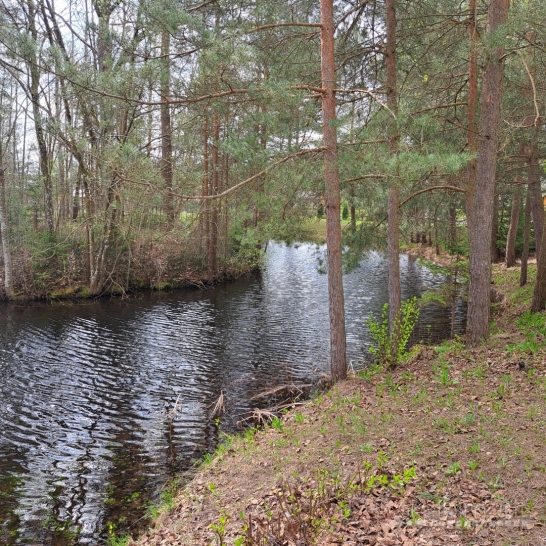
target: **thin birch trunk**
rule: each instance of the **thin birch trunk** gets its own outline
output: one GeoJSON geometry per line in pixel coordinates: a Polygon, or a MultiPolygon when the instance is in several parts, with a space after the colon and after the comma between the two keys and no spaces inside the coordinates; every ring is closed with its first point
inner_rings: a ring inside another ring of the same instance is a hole
{"type": "Polygon", "coordinates": [[[11,300],[14,296],[13,277],[11,254],[11,248],[9,236],[8,215],[6,205],[5,174],[2,163],[2,148],[0,145],[0,236],[2,247],[4,266],[4,288],[7,298],[11,300]]]}

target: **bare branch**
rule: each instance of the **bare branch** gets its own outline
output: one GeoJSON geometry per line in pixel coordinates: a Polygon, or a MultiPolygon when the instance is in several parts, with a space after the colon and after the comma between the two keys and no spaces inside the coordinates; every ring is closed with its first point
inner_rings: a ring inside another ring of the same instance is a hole
{"type": "Polygon", "coordinates": [[[365,179],[386,179],[388,175],[382,174],[370,174],[368,175],[364,175],[351,178],[344,180],[343,183],[349,183],[365,179]]]}
{"type": "Polygon", "coordinates": [[[534,126],[537,127],[539,122],[540,117],[540,113],[538,105],[537,96],[537,92],[535,83],[534,78],[524,57],[520,50],[515,51],[521,59],[527,73],[529,77],[533,92],[533,99],[535,110],[535,115],[534,126]]]}
{"type": "Polygon", "coordinates": [[[439,105],[428,108],[414,112],[413,111],[413,115],[419,114],[431,111],[442,109],[453,108],[451,107],[465,106],[468,104],[465,100],[464,102],[457,102],[443,105],[439,105]]]}
{"type": "Polygon", "coordinates": [[[335,89],[335,93],[358,93],[365,94],[369,96],[374,100],[383,108],[389,111],[395,120],[396,119],[396,115],[392,109],[388,105],[384,103],[377,97],[376,93],[367,89],[360,89],[335,89]]]}
{"type": "Polygon", "coordinates": [[[319,23],[315,23],[293,22],[287,22],[285,23],[280,23],[264,25],[259,26],[246,31],[245,30],[245,34],[252,33],[273,28],[284,27],[295,27],[293,26],[302,27],[321,28],[323,24],[319,23]]]}
{"type": "Polygon", "coordinates": [[[405,204],[416,197],[424,193],[440,190],[453,191],[457,192],[466,193],[466,190],[455,186],[445,185],[439,186],[434,186],[426,188],[415,193],[405,199],[400,203],[399,208],[400,208],[405,204]]]}
{"type": "Polygon", "coordinates": [[[258,173],[228,189],[218,194],[212,195],[191,196],[175,194],[173,195],[180,199],[190,201],[201,201],[219,199],[227,196],[244,186],[260,178],[276,167],[292,159],[313,153],[317,154],[322,152],[327,148],[323,147],[320,147],[301,151],[289,155],[274,162],[258,173]]]}

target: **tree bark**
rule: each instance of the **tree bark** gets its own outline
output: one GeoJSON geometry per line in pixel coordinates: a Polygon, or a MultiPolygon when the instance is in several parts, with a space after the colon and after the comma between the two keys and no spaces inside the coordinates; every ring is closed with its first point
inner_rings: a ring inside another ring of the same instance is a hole
{"type": "MultiPolygon", "coordinates": [[[[399,190],[395,182],[391,181],[389,185],[388,206],[388,288],[389,310],[389,323],[390,331],[393,332],[401,306],[401,295],[399,261],[399,190]]],[[[386,0],[386,81],[387,105],[395,117],[398,110],[396,61],[396,28],[397,24],[396,13],[396,0],[386,0]]],[[[398,144],[399,138],[397,124],[397,119],[392,119],[390,125],[388,141],[390,154],[394,156],[398,153],[398,144]]]]}
{"type": "Polygon", "coordinates": [[[333,0],[321,0],[321,66],[322,88],[323,141],[326,149],[324,153],[325,189],[327,229],[327,255],[329,306],[331,372],[333,380],[340,380],[345,379],[347,374],[346,357],[346,341],[344,299],[342,272],[342,259],[340,205],[340,189],[338,165],[337,132],[335,123],[336,119],[334,28],[333,13],[333,0]]]}
{"type": "MultiPolygon", "coordinates": [[[[476,165],[476,187],[472,201],[469,275],[470,279],[468,296],[467,345],[474,346],[489,337],[490,325],[490,299],[491,263],[490,255],[498,138],[501,114],[502,86],[504,67],[504,46],[495,46],[487,52],[482,90],[478,145],[478,153],[476,165]]],[[[487,18],[489,32],[495,31],[507,19],[510,0],[490,0],[487,18]]]]}
{"type": "Polygon", "coordinates": [[[524,237],[522,254],[521,261],[520,282],[520,286],[524,286],[527,282],[528,262],[529,249],[530,237],[530,218],[531,214],[530,199],[529,192],[527,192],[526,200],[525,205],[524,228],[524,237]]]}
{"type": "MultiPolygon", "coordinates": [[[[39,82],[40,78],[39,65],[35,57],[28,60],[30,77],[29,92],[32,105],[36,137],[39,153],[39,162],[44,191],[44,209],[46,229],[50,234],[54,234],[54,217],[50,157],[47,147],[42,118],[39,91],[39,82]]],[[[36,26],[36,8],[32,0],[28,0],[28,15],[29,31],[38,48],[38,34],[36,26]]]]}
{"type": "MultiPolygon", "coordinates": [[[[478,141],[477,110],[478,104],[478,64],[477,47],[476,14],[476,0],[469,0],[468,11],[469,55],[468,69],[469,75],[468,94],[467,117],[467,145],[469,153],[473,155],[477,155],[478,141]]],[[[469,241],[473,234],[472,223],[472,205],[475,191],[476,181],[476,160],[474,156],[470,161],[467,168],[468,176],[467,180],[466,203],[468,233],[469,241]]]]}
{"type": "Polygon", "coordinates": [[[168,226],[172,226],[175,216],[173,190],[173,158],[172,131],[170,107],[168,103],[170,95],[170,34],[168,30],[163,30],[161,37],[161,54],[163,59],[163,63],[161,77],[161,89],[160,91],[162,104],[160,108],[161,134],[161,174],[165,185],[164,206],[168,226]]]}
{"type": "Polygon", "coordinates": [[[350,197],[351,201],[350,208],[350,222],[351,230],[354,234],[356,231],[356,217],[355,198],[356,200],[355,193],[355,189],[353,184],[351,184],[350,187],[350,197]]]}
{"type": "MultiPolygon", "coordinates": [[[[205,110],[203,120],[203,168],[202,191],[202,196],[207,198],[209,189],[209,161],[208,140],[209,136],[208,123],[208,114],[205,110]]],[[[202,209],[201,223],[202,225],[202,231],[204,238],[204,244],[205,256],[208,256],[209,234],[210,225],[209,224],[209,200],[203,200],[201,205],[202,209]]]]}
{"type": "MultiPolygon", "coordinates": [[[[546,253],[543,248],[538,254],[536,279],[531,307],[531,312],[540,312],[546,308],[546,253]]],[[[546,229],[546,214],[545,216],[545,221],[543,227],[543,234],[546,229]]]]}
{"type": "Polygon", "coordinates": [[[4,266],[4,287],[7,298],[11,300],[14,296],[13,280],[11,254],[11,247],[9,237],[8,216],[6,207],[5,190],[5,173],[2,164],[2,148],[0,145],[0,240],[2,247],[4,266]]]}
{"type": "Polygon", "coordinates": [[[490,250],[491,254],[491,262],[495,263],[499,260],[500,254],[498,246],[499,207],[499,196],[498,194],[494,196],[493,201],[492,229],[491,232],[491,246],[490,250]]]}
{"type": "Polygon", "coordinates": [[[544,215],[544,207],[542,197],[540,178],[540,171],[538,147],[538,133],[536,128],[533,133],[532,141],[530,147],[530,154],[527,161],[528,173],[528,186],[530,194],[531,209],[534,229],[535,246],[537,257],[537,261],[540,254],[541,244],[543,236],[544,215]]]}
{"type": "Polygon", "coordinates": [[[506,246],[505,261],[506,267],[512,267],[516,265],[516,257],[515,253],[517,230],[518,232],[521,203],[521,194],[518,188],[513,197],[512,207],[511,211],[509,231],[508,232],[506,246]]]}
{"type": "Polygon", "coordinates": [[[456,208],[454,204],[451,204],[449,210],[449,237],[450,253],[453,253],[455,246],[457,242],[457,231],[456,212],[456,208]]]}
{"type": "MultiPolygon", "coordinates": [[[[211,203],[209,217],[209,242],[207,250],[207,281],[212,284],[214,282],[217,272],[218,231],[218,203],[216,200],[211,203]]],[[[209,195],[218,195],[220,163],[219,165],[219,154],[218,143],[220,134],[218,113],[215,111],[213,115],[213,135],[212,158],[212,174],[209,178],[210,183],[209,190],[209,195]]]]}

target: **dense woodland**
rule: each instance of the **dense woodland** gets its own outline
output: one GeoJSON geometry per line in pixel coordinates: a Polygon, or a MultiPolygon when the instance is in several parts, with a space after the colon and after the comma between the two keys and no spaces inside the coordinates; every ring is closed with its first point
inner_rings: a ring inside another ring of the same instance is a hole
{"type": "Polygon", "coordinates": [[[546,108],[546,4],[540,0],[382,0],[311,1],[151,0],[2,0],[0,4],[0,219],[2,250],[0,288],[5,298],[58,296],[76,293],[93,296],[141,287],[210,283],[256,266],[264,243],[271,238],[294,240],[318,216],[326,214],[333,375],[345,375],[342,260],[348,268],[369,247],[386,247],[389,257],[389,300],[392,326],[401,303],[398,264],[400,241],[426,241],[469,259],[468,344],[475,344],[488,336],[491,262],[504,257],[509,267],[521,253],[524,283],[528,253],[536,249],[539,263],[533,310],[543,309],[546,299],[546,252],[540,253],[544,222],[541,182],[545,150],[543,114],[546,108]],[[341,214],[349,221],[341,231],[341,214]]]}

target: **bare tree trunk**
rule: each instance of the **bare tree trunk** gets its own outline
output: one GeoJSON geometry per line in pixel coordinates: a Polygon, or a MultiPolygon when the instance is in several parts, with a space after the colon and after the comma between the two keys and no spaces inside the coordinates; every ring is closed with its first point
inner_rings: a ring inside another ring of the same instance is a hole
{"type": "MultiPolygon", "coordinates": [[[[209,162],[208,139],[209,138],[208,131],[208,114],[206,110],[204,113],[203,126],[203,168],[202,191],[202,196],[208,196],[209,186],[209,162]]],[[[201,219],[202,227],[202,231],[204,238],[204,245],[205,255],[208,256],[209,236],[209,204],[208,200],[203,200],[201,207],[202,207],[202,214],[201,219]]]]}
{"type": "Polygon", "coordinates": [[[455,245],[457,241],[457,232],[456,211],[456,207],[452,204],[449,210],[449,243],[451,248],[450,250],[451,254],[455,245]]]}
{"type": "MultiPolygon", "coordinates": [[[[389,312],[389,324],[391,333],[395,327],[395,320],[399,313],[401,306],[401,295],[399,261],[399,190],[395,182],[391,182],[389,186],[388,205],[388,286],[389,312]]],[[[397,24],[396,13],[396,0],[386,0],[386,81],[387,105],[395,117],[398,111],[397,88],[396,59],[396,28],[397,24]]],[[[399,138],[396,118],[390,122],[389,147],[390,154],[394,156],[398,153],[398,142],[399,138]]]]}
{"type": "Polygon", "coordinates": [[[161,76],[161,89],[160,91],[162,104],[160,108],[161,128],[161,173],[165,186],[164,207],[168,226],[172,226],[175,218],[173,187],[173,157],[172,134],[170,107],[168,103],[170,95],[170,34],[168,30],[163,30],[161,38],[161,53],[163,60],[163,64],[161,76]]]}
{"type": "Polygon", "coordinates": [[[540,169],[538,153],[538,134],[537,129],[534,129],[530,150],[530,154],[527,162],[528,170],[528,186],[530,194],[530,199],[534,230],[536,255],[537,253],[537,260],[540,252],[543,235],[544,216],[545,218],[540,179],[540,169]]]}
{"type": "Polygon", "coordinates": [[[9,238],[8,217],[6,206],[5,191],[5,174],[2,163],[2,147],[0,144],[0,240],[2,247],[4,266],[4,287],[7,298],[11,300],[14,296],[14,294],[11,253],[11,247],[9,238]]]}
{"type": "MultiPolygon", "coordinates": [[[[477,119],[478,97],[478,66],[477,43],[478,36],[476,28],[476,0],[469,0],[468,5],[469,58],[468,67],[469,75],[468,94],[467,117],[467,144],[469,153],[476,155],[478,147],[478,132],[477,119]]],[[[472,220],[472,206],[476,184],[476,159],[472,158],[468,165],[468,173],[466,197],[467,223],[469,241],[473,235],[472,220]]]]}
{"type": "MultiPolygon", "coordinates": [[[[221,212],[219,222],[219,228],[222,252],[222,258],[225,262],[228,256],[228,238],[229,216],[229,210],[227,200],[223,199],[221,203],[221,212]]],[[[222,153],[222,178],[221,193],[229,188],[229,155],[226,153],[222,153]]],[[[224,138],[227,139],[227,127],[224,130],[224,138]]]]}
{"type": "Polygon", "coordinates": [[[355,191],[354,186],[355,185],[351,184],[350,189],[350,197],[351,201],[350,210],[350,222],[351,230],[354,234],[356,231],[356,220],[355,197],[355,191]]]}
{"type": "Polygon", "coordinates": [[[81,169],[78,169],[78,173],[75,186],[73,199],[72,200],[72,220],[76,220],[78,217],[80,209],[81,189],[81,169]]]}
{"type": "MultiPolygon", "coordinates": [[[[217,272],[218,229],[218,203],[215,199],[210,206],[209,223],[209,242],[207,250],[207,279],[209,283],[213,283],[217,272]]],[[[213,135],[212,158],[212,175],[210,178],[210,186],[209,195],[216,195],[218,191],[220,168],[218,143],[220,134],[218,113],[215,111],[213,115],[213,135]]]]}
{"type": "MultiPolygon", "coordinates": [[[[531,312],[540,312],[546,308],[546,253],[543,248],[538,255],[537,264],[536,282],[535,283],[531,308],[531,312]]],[[[545,222],[543,226],[543,234],[546,229],[546,214],[545,216],[545,222]]]]}
{"type": "MultiPolygon", "coordinates": [[[[478,155],[476,165],[476,186],[472,203],[471,218],[470,256],[469,275],[470,279],[468,295],[467,345],[474,346],[489,337],[491,264],[490,254],[497,155],[499,126],[501,116],[502,86],[504,67],[504,47],[498,46],[490,49],[487,54],[483,82],[479,131],[478,155]]],[[[493,32],[507,19],[510,0],[490,0],[487,18],[489,31],[493,32]]]]}
{"type": "Polygon", "coordinates": [[[519,220],[521,204],[521,193],[518,188],[513,197],[512,207],[511,211],[509,231],[507,236],[505,261],[506,267],[512,267],[516,265],[516,257],[515,252],[517,231],[519,226],[519,220]]]}
{"type": "MultiPolygon", "coordinates": [[[[39,83],[40,77],[39,68],[39,64],[36,58],[33,58],[28,61],[29,67],[30,79],[29,92],[32,105],[36,137],[38,145],[40,170],[44,189],[44,209],[46,229],[50,234],[54,234],[54,218],[50,159],[45,137],[42,119],[39,91],[39,83]]],[[[36,8],[32,0],[28,0],[28,15],[29,31],[34,41],[37,43],[38,35],[36,27],[36,8]]]]}
{"type": "Polygon", "coordinates": [[[325,188],[327,231],[327,254],[329,301],[330,341],[331,375],[334,380],[345,379],[347,374],[346,355],[346,341],[344,299],[342,272],[342,259],[340,205],[340,187],[339,180],[336,120],[335,75],[334,23],[333,18],[333,0],[321,0],[321,65],[322,87],[323,140],[325,149],[324,154],[325,188]]]}
{"type": "Polygon", "coordinates": [[[527,282],[528,262],[529,251],[530,235],[530,220],[531,212],[530,199],[529,192],[527,192],[525,205],[524,228],[524,237],[522,254],[521,261],[520,282],[520,286],[524,286],[527,282]]]}

